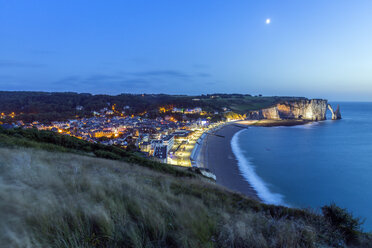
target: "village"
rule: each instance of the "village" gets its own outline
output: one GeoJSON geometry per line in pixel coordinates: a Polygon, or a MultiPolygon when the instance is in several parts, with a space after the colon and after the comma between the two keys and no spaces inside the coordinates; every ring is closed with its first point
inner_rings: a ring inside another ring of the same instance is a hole
{"type": "MultiPolygon", "coordinates": [[[[170,164],[189,167],[194,165],[192,155],[195,151],[197,147],[197,141],[206,131],[223,124],[222,121],[213,123],[207,118],[189,119],[185,121],[177,121],[171,115],[163,117],[158,117],[154,119],[147,118],[143,115],[133,116],[125,116],[123,111],[119,115],[114,106],[110,108],[105,108],[93,113],[94,117],[86,118],[71,119],[66,121],[57,121],[47,124],[36,121],[26,124],[21,121],[17,121],[12,124],[3,125],[4,128],[9,127],[35,128],[39,130],[48,130],[62,134],[71,136],[91,142],[118,146],[130,150],[139,152],[144,156],[157,161],[170,164]]],[[[185,115],[199,113],[203,113],[201,108],[197,107],[192,109],[180,109],[176,108],[172,109],[173,114],[181,112],[185,115]]],[[[82,106],[77,106],[78,110],[82,106]]]]}

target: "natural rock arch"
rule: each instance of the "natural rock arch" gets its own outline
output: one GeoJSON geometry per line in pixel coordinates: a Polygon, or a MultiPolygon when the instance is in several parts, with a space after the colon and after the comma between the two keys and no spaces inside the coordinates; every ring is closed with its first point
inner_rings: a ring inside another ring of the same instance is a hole
{"type": "Polygon", "coordinates": [[[341,106],[337,105],[337,110],[336,108],[335,112],[330,104],[328,104],[328,109],[331,111],[332,115],[332,120],[338,120],[342,118],[341,115],[340,111],[340,107],[341,106]]]}

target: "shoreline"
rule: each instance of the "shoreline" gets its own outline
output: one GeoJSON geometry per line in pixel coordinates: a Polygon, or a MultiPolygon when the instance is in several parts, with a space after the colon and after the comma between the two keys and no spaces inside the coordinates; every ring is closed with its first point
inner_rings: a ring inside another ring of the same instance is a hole
{"type": "Polygon", "coordinates": [[[282,126],[293,126],[310,124],[315,122],[317,121],[298,120],[269,120],[266,119],[262,120],[244,120],[235,122],[235,123],[243,125],[252,126],[271,127],[282,126]]]}
{"type": "Polygon", "coordinates": [[[312,123],[312,121],[292,120],[243,120],[228,123],[223,125],[212,133],[219,135],[220,136],[209,135],[205,135],[199,148],[195,158],[196,164],[200,165],[201,168],[206,168],[216,175],[216,183],[229,189],[243,194],[251,198],[264,202],[258,195],[256,190],[243,174],[239,165],[239,161],[233,151],[231,142],[235,134],[242,130],[251,126],[271,127],[280,126],[289,126],[304,125],[312,123]]]}
{"type": "Polygon", "coordinates": [[[258,196],[256,191],[248,181],[244,177],[240,171],[238,164],[238,160],[232,150],[231,143],[232,137],[243,128],[234,125],[231,123],[223,126],[213,133],[224,137],[211,135],[207,135],[204,139],[198,155],[197,160],[200,161],[203,166],[202,168],[206,168],[216,175],[216,183],[229,189],[243,194],[251,198],[262,201],[258,196]]]}

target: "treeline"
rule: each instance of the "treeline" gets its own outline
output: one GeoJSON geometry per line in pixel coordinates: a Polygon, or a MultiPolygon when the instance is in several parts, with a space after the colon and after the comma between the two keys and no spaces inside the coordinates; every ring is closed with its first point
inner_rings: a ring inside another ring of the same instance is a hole
{"type": "Polygon", "coordinates": [[[142,95],[136,94],[121,94],[116,96],[104,95],[95,95],[83,93],[74,93],[68,92],[64,93],[30,92],[0,92],[0,112],[7,114],[14,112],[16,115],[15,120],[22,120],[26,122],[39,121],[45,122],[52,121],[64,120],[77,117],[89,117],[93,115],[91,111],[97,111],[104,108],[111,108],[114,104],[117,112],[123,112],[125,105],[130,107],[124,110],[128,114],[137,114],[145,112],[149,113],[150,117],[156,117],[160,106],[167,105],[173,105],[177,107],[190,107],[188,108],[198,107],[205,104],[198,102],[192,101],[192,97],[188,96],[175,96],[159,94],[158,95],[146,94],[142,95]],[[80,111],[75,107],[81,106],[83,107],[80,111]]]}
{"type": "Polygon", "coordinates": [[[135,114],[134,115],[146,112],[151,119],[159,116],[159,107],[166,106],[173,106],[179,108],[191,108],[200,107],[209,112],[220,111],[224,108],[228,108],[240,114],[245,114],[247,111],[269,106],[279,101],[296,98],[280,97],[263,97],[253,96],[246,94],[216,94],[195,96],[156,94],[122,94],[114,96],[108,95],[94,95],[86,93],[80,93],[66,92],[62,93],[56,92],[12,92],[0,91],[0,112],[7,114],[14,112],[17,115],[12,120],[21,120],[27,122],[37,121],[46,122],[64,120],[80,117],[89,117],[93,115],[92,111],[97,111],[104,108],[111,108],[114,104],[116,109],[119,113],[124,110],[127,115],[135,114]],[[82,109],[76,108],[82,105],[82,109]],[[127,105],[130,107],[124,109],[127,105]]]}

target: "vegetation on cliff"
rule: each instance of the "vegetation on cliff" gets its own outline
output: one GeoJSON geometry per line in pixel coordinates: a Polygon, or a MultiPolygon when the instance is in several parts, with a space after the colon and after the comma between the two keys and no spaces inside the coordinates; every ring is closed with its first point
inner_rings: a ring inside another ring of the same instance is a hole
{"type": "Polygon", "coordinates": [[[299,99],[292,101],[283,101],[269,108],[262,109],[255,111],[251,111],[248,116],[251,119],[258,119],[281,120],[298,120],[317,121],[326,120],[326,114],[328,101],[323,99],[299,99]]]}
{"type": "Polygon", "coordinates": [[[115,104],[116,110],[120,112],[124,110],[126,114],[130,115],[132,114],[136,115],[146,112],[149,118],[165,115],[168,113],[159,113],[159,107],[170,106],[180,108],[188,108],[201,107],[205,111],[214,112],[216,111],[221,112],[225,108],[233,111],[239,114],[244,114],[251,110],[257,110],[263,108],[269,107],[281,101],[299,99],[292,97],[265,97],[253,96],[246,94],[218,94],[194,96],[157,94],[121,94],[116,96],[106,95],[95,95],[83,93],[80,94],[71,92],[60,93],[56,92],[52,93],[44,92],[12,92],[0,91],[0,111],[6,114],[15,113],[15,117],[7,121],[20,120],[26,122],[39,121],[46,122],[73,119],[77,116],[82,117],[89,117],[93,115],[92,111],[97,111],[104,108],[109,108],[115,104]],[[78,110],[76,106],[82,106],[78,110]]]}
{"type": "MultiPolygon", "coordinates": [[[[0,136],[0,220],[0,244],[7,244],[7,247],[321,247],[342,247],[347,246],[368,247],[372,241],[370,236],[361,232],[359,220],[334,205],[323,208],[323,213],[263,204],[239,194],[231,192],[194,173],[171,167],[181,173],[159,169],[163,164],[156,166],[149,166],[141,161],[130,162],[125,155],[118,160],[96,158],[97,151],[111,152],[102,148],[93,152],[84,147],[84,141],[74,147],[59,135],[55,137],[55,145],[47,141],[53,138],[47,133],[30,135],[36,130],[15,130],[14,132],[2,130],[0,136]]],[[[120,156],[114,148],[113,154],[120,156]]]]}

